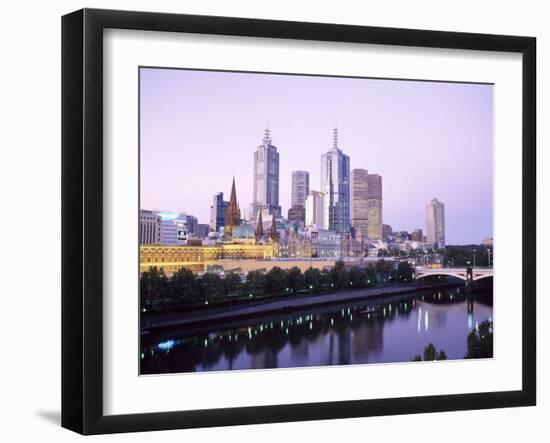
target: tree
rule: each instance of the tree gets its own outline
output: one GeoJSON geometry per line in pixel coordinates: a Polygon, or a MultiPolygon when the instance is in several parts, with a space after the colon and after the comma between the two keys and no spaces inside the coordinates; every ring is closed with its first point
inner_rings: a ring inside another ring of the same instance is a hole
{"type": "Polygon", "coordinates": [[[322,284],[322,275],[319,269],[315,268],[310,268],[305,271],[304,275],[305,281],[305,285],[311,290],[316,291],[321,288],[322,284]]]}
{"type": "Polygon", "coordinates": [[[370,265],[369,266],[365,268],[363,273],[365,281],[365,285],[372,285],[376,284],[376,272],[374,266],[370,265]]]}
{"type": "Polygon", "coordinates": [[[301,270],[297,267],[293,267],[288,271],[287,276],[287,285],[292,292],[296,292],[304,287],[304,278],[302,274],[301,275],[301,270]]]}
{"type": "Polygon", "coordinates": [[[431,343],[430,343],[425,347],[423,357],[424,361],[432,361],[436,360],[436,351],[435,346],[431,343]]]}
{"type": "Polygon", "coordinates": [[[446,360],[447,358],[446,353],[442,350],[436,351],[435,346],[430,342],[424,349],[423,354],[423,358],[419,355],[415,355],[411,361],[423,361],[421,360],[427,361],[446,360]]]}
{"type": "Polygon", "coordinates": [[[408,282],[412,281],[413,273],[413,269],[411,265],[408,261],[403,261],[398,264],[397,271],[397,277],[399,282],[408,282]]]}
{"type": "Polygon", "coordinates": [[[279,267],[274,267],[266,274],[266,293],[273,294],[282,294],[285,290],[287,278],[286,272],[279,267]]]}
{"type": "Polygon", "coordinates": [[[175,298],[186,303],[190,303],[196,295],[196,280],[195,275],[192,271],[184,267],[179,269],[172,275],[171,282],[171,286],[173,287],[175,298]]]}
{"type": "Polygon", "coordinates": [[[486,320],[481,323],[477,329],[475,328],[471,331],[467,338],[467,352],[464,358],[468,359],[479,358],[493,358],[493,324],[491,320],[486,320]]]}
{"type": "Polygon", "coordinates": [[[330,275],[331,285],[335,288],[341,290],[349,286],[349,274],[345,267],[343,262],[339,261],[335,263],[335,265],[330,271],[330,275]]]}
{"type": "Polygon", "coordinates": [[[202,298],[206,301],[212,301],[223,297],[224,293],[224,283],[219,275],[215,273],[207,272],[202,276],[201,281],[201,294],[202,298]]]}
{"type": "Polygon", "coordinates": [[[350,269],[349,274],[349,281],[350,287],[355,288],[359,288],[364,286],[366,282],[364,278],[364,273],[356,266],[355,266],[350,269]]]}
{"type": "Polygon", "coordinates": [[[257,271],[250,271],[247,275],[247,282],[249,283],[249,287],[251,294],[256,295],[262,295],[266,293],[266,284],[267,280],[266,276],[263,272],[255,270],[257,271]]]}
{"type": "Polygon", "coordinates": [[[227,295],[232,295],[238,292],[239,288],[241,285],[241,279],[238,274],[231,272],[227,274],[226,275],[224,281],[224,294],[227,295]]]}
{"type": "Polygon", "coordinates": [[[444,259],[446,263],[454,264],[454,266],[466,266],[468,261],[469,261],[472,266],[474,263],[474,253],[475,255],[475,262],[476,266],[489,266],[489,255],[493,253],[492,249],[485,245],[478,245],[472,244],[470,245],[449,245],[444,248],[444,259]],[[490,254],[487,250],[491,249],[490,254]]]}
{"type": "Polygon", "coordinates": [[[387,273],[391,271],[392,267],[392,263],[389,261],[383,259],[376,261],[376,271],[380,273],[387,273]]]}
{"type": "Polygon", "coordinates": [[[152,267],[149,271],[143,272],[140,281],[140,291],[142,304],[146,307],[151,308],[156,304],[166,301],[170,297],[168,279],[165,274],[163,268],[152,267]]]}

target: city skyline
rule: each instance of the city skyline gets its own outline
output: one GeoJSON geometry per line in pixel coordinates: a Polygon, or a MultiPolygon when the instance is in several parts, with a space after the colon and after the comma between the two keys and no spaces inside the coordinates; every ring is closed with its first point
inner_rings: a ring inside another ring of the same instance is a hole
{"type": "Polygon", "coordinates": [[[253,158],[268,119],[272,139],[280,157],[279,202],[284,216],[290,207],[292,171],[306,171],[310,174],[309,187],[310,191],[320,191],[321,156],[332,148],[330,115],[338,114],[339,147],[350,159],[350,169],[365,169],[384,178],[384,222],[397,230],[426,229],[425,206],[434,196],[446,203],[446,243],[475,243],[492,236],[492,87],[483,85],[251,74],[153,69],[141,69],[141,207],[145,209],[168,209],[195,215],[200,223],[209,223],[212,198],[218,191],[228,196],[231,179],[235,176],[241,209],[250,218],[249,206],[253,201],[253,158]],[[348,112],[342,100],[357,112],[357,97],[378,96],[375,106],[385,118],[378,118],[367,105],[362,112],[371,118],[362,125],[355,114],[342,118],[348,112]],[[258,113],[254,97],[275,100],[258,113]],[[317,94],[326,99],[327,105],[320,113],[317,94]],[[426,123],[433,114],[445,114],[430,125],[426,123]],[[425,109],[421,120],[409,112],[425,109]],[[368,134],[373,128],[385,126],[385,132],[368,134]],[[406,127],[399,126],[390,131],[388,120],[406,127]],[[270,92],[267,97],[259,94],[267,85],[270,92]],[[474,159],[461,167],[461,158],[474,159]],[[407,122],[402,110],[408,104],[407,122]],[[303,119],[295,119],[296,107],[303,119]],[[398,135],[404,131],[408,136],[400,139],[398,135]],[[421,141],[433,141],[422,148],[421,141]],[[315,117],[305,114],[309,109],[315,117]]]}

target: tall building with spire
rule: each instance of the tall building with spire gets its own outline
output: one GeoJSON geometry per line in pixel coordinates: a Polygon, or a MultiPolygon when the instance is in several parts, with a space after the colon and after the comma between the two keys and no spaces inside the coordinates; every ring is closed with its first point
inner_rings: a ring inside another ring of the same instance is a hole
{"type": "Polygon", "coordinates": [[[233,176],[233,179],[231,191],[229,204],[226,210],[225,219],[225,234],[228,236],[232,236],[234,227],[235,228],[241,225],[241,214],[239,206],[237,201],[235,183],[235,179],[233,176]]]}
{"type": "Polygon", "coordinates": [[[321,191],[324,195],[324,215],[323,217],[325,229],[333,230],[339,233],[349,233],[350,229],[350,158],[342,152],[338,145],[338,129],[334,127],[333,134],[333,147],[325,154],[321,158],[321,191]]]}
{"type": "Polygon", "coordinates": [[[269,128],[266,127],[262,144],[258,147],[254,153],[254,171],[253,175],[254,179],[253,188],[253,201],[251,209],[251,218],[256,220],[258,212],[263,209],[268,209],[269,213],[277,216],[281,216],[281,208],[279,204],[279,154],[276,146],[272,145],[272,141],[269,128]]]}

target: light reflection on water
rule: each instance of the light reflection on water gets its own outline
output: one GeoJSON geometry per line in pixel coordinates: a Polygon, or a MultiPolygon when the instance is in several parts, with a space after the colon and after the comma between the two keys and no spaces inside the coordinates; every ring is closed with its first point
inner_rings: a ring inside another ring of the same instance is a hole
{"type": "Polygon", "coordinates": [[[313,309],[307,311],[233,322],[227,326],[214,326],[208,330],[201,330],[173,332],[163,331],[155,337],[150,337],[141,350],[141,374],[181,372],[336,365],[409,361],[417,354],[422,354],[424,347],[431,342],[439,349],[443,349],[450,360],[463,358],[466,351],[466,338],[471,329],[486,319],[493,317],[493,309],[490,300],[491,290],[466,296],[462,289],[454,288],[435,292],[418,293],[384,302],[365,302],[336,307],[332,306],[313,309]]]}

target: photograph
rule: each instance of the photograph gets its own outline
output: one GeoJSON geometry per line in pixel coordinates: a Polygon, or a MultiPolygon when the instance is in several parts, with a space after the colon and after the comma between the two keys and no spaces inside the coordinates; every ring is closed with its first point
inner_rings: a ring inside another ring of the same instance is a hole
{"type": "Polygon", "coordinates": [[[492,359],[495,315],[493,306],[494,222],[494,84],[413,79],[335,76],[277,72],[228,71],[156,66],[138,66],[139,133],[139,240],[139,332],[139,374],[144,375],[380,364],[439,364],[444,360],[492,359]]]}

